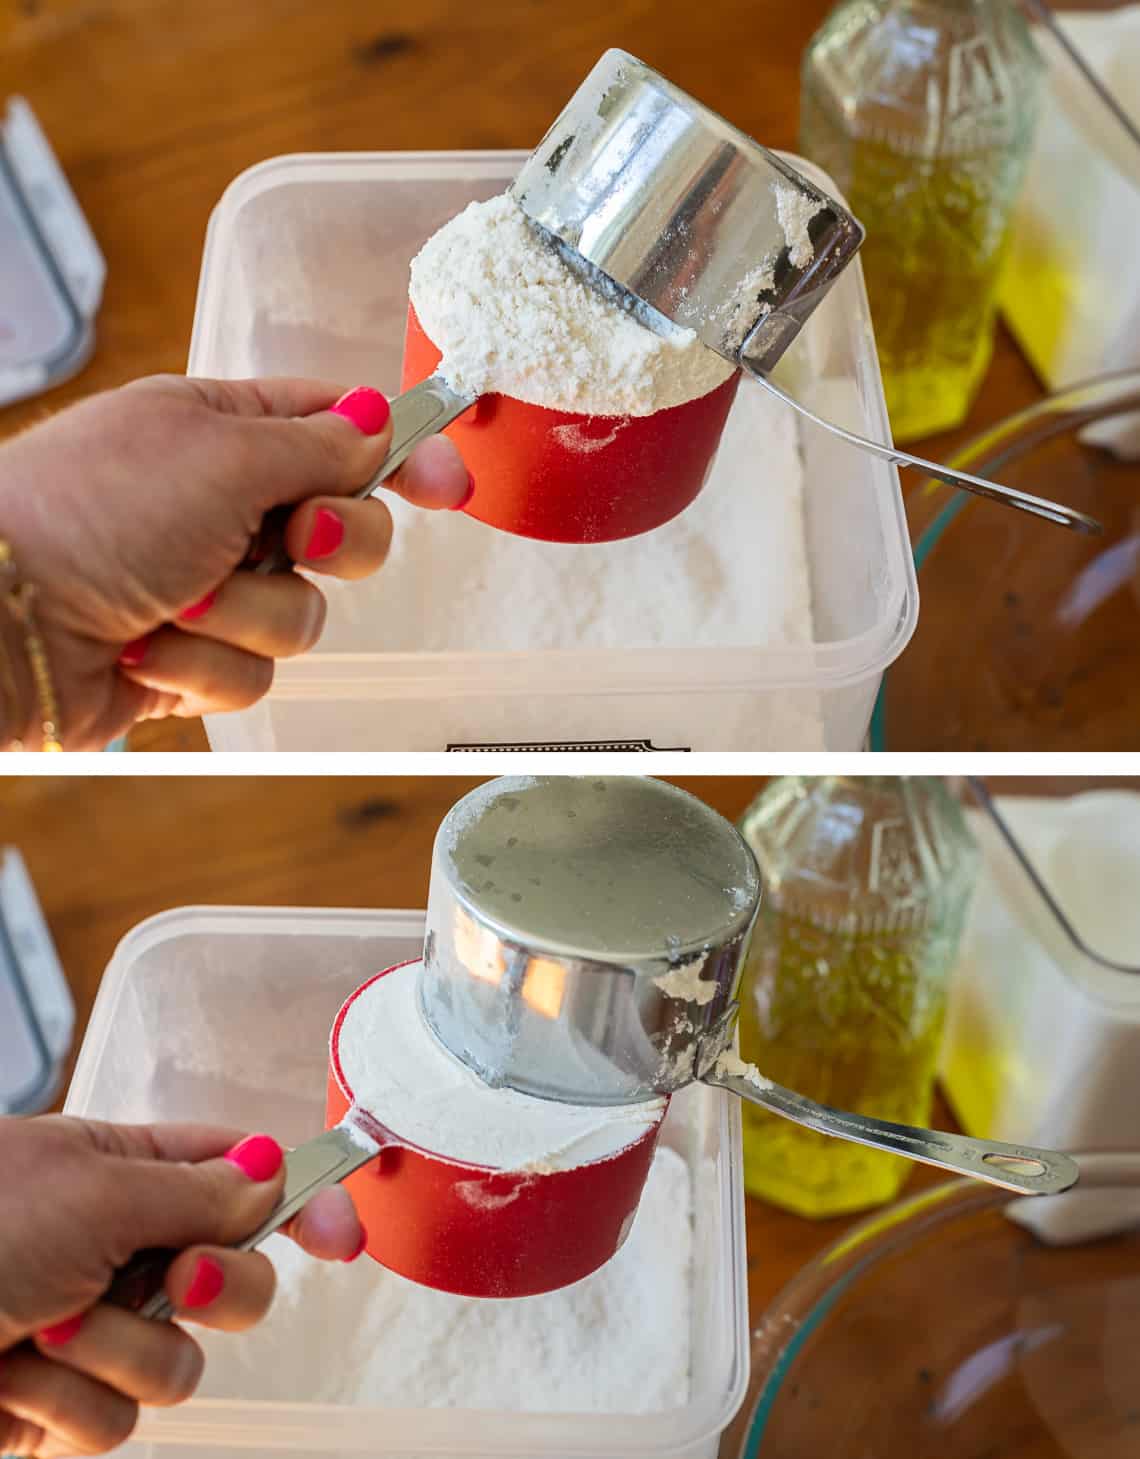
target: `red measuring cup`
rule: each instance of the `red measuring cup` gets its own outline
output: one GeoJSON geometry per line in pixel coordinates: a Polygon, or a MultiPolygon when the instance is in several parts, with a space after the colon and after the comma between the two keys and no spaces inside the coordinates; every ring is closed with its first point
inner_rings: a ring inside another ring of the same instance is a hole
{"type": "MultiPolygon", "coordinates": [[[[695,500],[706,479],[740,380],[736,373],[702,397],[646,416],[600,416],[549,409],[499,394],[485,395],[445,431],[460,449],[477,485],[465,511],[480,521],[517,535],[555,542],[586,543],[610,541],[643,533],[669,521],[695,500]]],[[[435,374],[442,354],[421,326],[413,306],[409,305],[403,365],[402,391],[435,374]]]]}
{"type": "MultiPolygon", "coordinates": [[[[395,1142],[345,1181],[368,1233],[367,1254],[387,1268],[421,1284],[467,1296],[501,1298],[529,1296],[567,1286],[593,1273],[614,1255],[628,1235],[653,1158],[661,1122],[612,1156],[553,1173],[507,1172],[453,1160],[400,1140],[399,1131],[392,1131],[395,1142]]],[[[356,989],[339,1010],[331,1033],[326,1115],[328,1128],[340,1122],[353,1104],[353,1092],[344,1075],[339,1056],[340,1032],[351,1005],[373,982],[398,968],[383,970],[356,989]]],[[[383,1125],[382,1112],[366,1111],[383,1125]]]]}

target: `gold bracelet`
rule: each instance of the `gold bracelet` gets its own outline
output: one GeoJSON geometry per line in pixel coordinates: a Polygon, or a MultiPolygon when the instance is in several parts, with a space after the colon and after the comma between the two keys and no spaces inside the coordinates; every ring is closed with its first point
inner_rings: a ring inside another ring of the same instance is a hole
{"type": "MultiPolygon", "coordinates": [[[[10,617],[22,633],[25,650],[40,708],[42,737],[41,750],[45,752],[60,752],[63,748],[58,736],[59,717],[58,705],[47,656],[35,613],[36,588],[34,584],[21,581],[10,545],[0,537],[0,597],[10,617]]],[[[5,655],[4,660],[4,687],[6,696],[11,698],[13,712],[19,717],[20,709],[13,671],[5,655]]]]}

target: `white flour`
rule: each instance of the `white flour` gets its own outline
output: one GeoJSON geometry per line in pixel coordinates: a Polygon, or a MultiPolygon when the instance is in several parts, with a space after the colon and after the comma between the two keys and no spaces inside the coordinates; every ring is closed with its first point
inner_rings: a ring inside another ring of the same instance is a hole
{"type": "MultiPolygon", "coordinates": [[[[357,649],[364,634],[379,652],[491,653],[529,650],[673,647],[712,651],[721,646],[807,645],[812,641],[811,590],[804,536],[801,463],[795,417],[757,387],[743,381],[710,480],[693,505],[667,525],[632,539],[600,545],[545,544],[497,532],[459,513],[425,513],[392,496],[385,498],[397,521],[392,550],[384,571],[365,584],[325,585],[338,601],[322,640],[321,654],[357,649]],[[737,469],[718,470],[725,460],[737,469]]],[[[822,749],[822,736],[798,725],[786,743],[822,749]]]]}
{"type": "Polygon", "coordinates": [[[686,330],[668,338],[659,337],[577,279],[552,249],[540,241],[511,197],[506,194],[469,205],[428,240],[411,265],[410,297],[423,328],[444,356],[439,370],[455,390],[477,394],[495,392],[545,407],[608,417],[643,416],[699,398],[728,378],[733,368],[686,330]]]}
{"type": "Polygon", "coordinates": [[[358,1104],[392,1131],[420,1147],[451,1158],[501,1169],[564,1169],[617,1153],[659,1122],[665,1109],[663,1099],[630,1106],[589,1108],[535,1098],[504,1089],[491,1089],[440,1045],[419,1014],[416,993],[419,964],[412,964],[378,979],[354,1001],[341,1027],[339,1047],[342,1070],[358,1104]]]}
{"type": "Polygon", "coordinates": [[[776,196],[778,217],[789,251],[790,262],[797,268],[806,268],[814,259],[814,247],[810,238],[808,225],[813,217],[822,210],[823,206],[808,195],[789,185],[776,183],[772,186],[776,196]]]}
{"type": "Polygon", "coordinates": [[[756,1065],[744,1061],[735,1050],[729,1049],[724,1051],[718,1056],[715,1066],[715,1073],[740,1077],[760,1090],[771,1088],[771,1081],[761,1074],[756,1065]]]}
{"type": "Polygon", "coordinates": [[[514,1411],[643,1413],[683,1406],[689,1399],[692,1285],[692,1183],[687,1163],[672,1150],[658,1149],[627,1244],[604,1268],[573,1287],[536,1297],[506,1301],[463,1298],[415,1285],[364,1258],[348,1266],[315,1262],[284,1238],[273,1237],[263,1246],[278,1272],[278,1293],[266,1322],[241,1337],[197,1331],[208,1358],[199,1397],[362,1405],[403,1409],[457,1407],[514,1411]]]}
{"type": "Polygon", "coordinates": [[[671,998],[695,1003],[700,1007],[712,1001],[718,991],[718,984],[712,980],[702,980],[700,976],[707,960],[707,955],[652,980],[655,985],[671,998]]]}

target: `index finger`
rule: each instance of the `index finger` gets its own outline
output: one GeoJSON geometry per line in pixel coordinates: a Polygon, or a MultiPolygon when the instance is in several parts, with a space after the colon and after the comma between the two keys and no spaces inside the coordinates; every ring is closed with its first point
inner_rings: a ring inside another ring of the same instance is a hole
{"type": "Polygon", "coordinates": [[[194,1123],[116,1124],[100,1121],[81,1121],[88,1135],[102,1153],[128,1159],[197,1163],[223,1156],[250,1132],[241,1129],[194,1123]]]}

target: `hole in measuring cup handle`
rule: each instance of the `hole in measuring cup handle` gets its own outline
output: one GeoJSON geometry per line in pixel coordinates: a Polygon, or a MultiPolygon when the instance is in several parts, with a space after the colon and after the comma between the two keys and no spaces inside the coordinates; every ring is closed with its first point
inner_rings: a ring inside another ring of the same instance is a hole
{"type": "Polygon", "coordinates": [[[1019,1156],[997,1152],[986,1152],[982,1157],[983,1164],[1013,1175],[1042,1176],[1048,1172],[1043,1162],[1033,1157],[1019,1156]]]}

